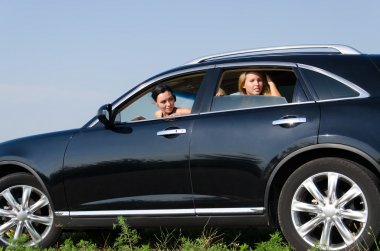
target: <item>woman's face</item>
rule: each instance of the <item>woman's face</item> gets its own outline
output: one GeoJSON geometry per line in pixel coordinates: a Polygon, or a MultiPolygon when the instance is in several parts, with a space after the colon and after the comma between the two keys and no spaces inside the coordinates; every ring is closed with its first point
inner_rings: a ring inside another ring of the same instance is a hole
{"type": "Polygon", "coordinates": [[[165,115],[170,114],[173,110],[175,106],[175,101],[174,97],[170,91],[165,91],[165,92],[158,95],[157,98],[156,104],[162,112],[165,115]]]}
{"type": "Polygon", "coordinates": [[[260,95],[262,92],[264,83],[262,78],[261,75],[254,72],[250,72],[246,74],[246,78],[243,87],[246,90],[246,94],[249,95],[260,95]]]}

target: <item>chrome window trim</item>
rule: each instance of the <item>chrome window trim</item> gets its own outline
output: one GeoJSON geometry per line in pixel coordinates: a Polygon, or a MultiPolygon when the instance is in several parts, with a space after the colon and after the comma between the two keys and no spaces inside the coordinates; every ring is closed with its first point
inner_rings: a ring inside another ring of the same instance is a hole
{"type": "Polygon", "coordinates": [[[161,216],[165,215],[176,216],[201,215],[216,214],[220,215],[227,214],[260,214],[264,213],[265,209],[264,207],[254,207],[252,208],[216,208],[194,209],[169,209],[147,210],[124,210],[84,211],[59,211],[55,212],[56,216],[84,217],[105,216],[161,216]]]}
{"type": "MultiPolygon", "coordinates": [[[[360,94],[358,95],[360,96],[343,98],[338,98],[339,100],[343,99],[362,98],[366,98],[370,96],[368,92],[367,92],[363,89],[355,84],[335,74],[317,67],[304,64],[292,63],[285,62],[267,61],[269,62],[262,61],[259,61],[255,62],[248,62],[234,63],[216,64],[216,68],[238,67],[270,66],[291,67],[303,68],[317,72],[333,79],[347,86],[360,94]]],[[[333,100],[338,100],[336,99],[330,99],[333,100]]],[[[323,100],[326,101],[328,100],[323,100]]]]}
{"type": "Polygon", "coordinates": [[[335,74],[317,67],[312,66],[303,64],[298,64],[299,67],[302,68],[310,70],[321,74],[331,78],[345,85],[350,88],[359,93],[359,96],[342,98],[329,99],[319,100],[317,102],[335,101],[338,100],[355,99],[360,98],[366,98],[370,96],[368,92],[367,92],[363,89],[355,84],[335,74]]]}
{"type": "MultiPolygon", "coordinates": [[[[153,83],[161,80],[167,78],[177,75],[178,75],[199,71],[206,70],[210,69],[215,68],[215,65],[208,65],[206,66],[201,66],[187,69],[174,72],[163,75],[160,76],[150,80],[147,82],[141,84],[131,93],[120,100],[116,103],[111,106],[116,107],[118,106],[126,100],[128,99],[135,94],[153,83]]],[[[91,123],[88,127],[90,128],[92,127],[100,121],[97,118],[95,121],[91,123]]],[[[142,121],[132,121],[128,122],[131,123],[142,122],[142,121]]],[[[150,120],[154,120],[155,119],[150,119],[150,120]]],[[[148,120],[144,120],[144,121],[148,121],[148,120]]]]}
{"type": "MultiPolygon", "coordinates": [[[[362,98],[366,98],[370,96],[365,90],[353,83],[335,74],[317,67],[304,64],[291,63],[287,62],[273,61],[257,61],[255,62],[225,63],[213,65],[201,66],[169,73],[155,78],[145,83],[143,83],[131,93],[123,98],[113,105],[115,107],[119,106],[122,103],[138,92],[155,82],[159,81],[163,79],[178,75],[216,68],[248,67],[263,66],[270,66],[291,67],[295,68],[297,67],[306,69],[314,71],[334,79],[338,81],[359,93],[359,96],[353,97],[342,98],[323,100],[318,100],[317,103],[323,102],[327,102],[331,101],[351,99],[362,98]]],[[[279,105],[257,107],[253,108],[234,109],[228,110],[215,111],[203,112],[199,114],[206,114],[240,110],[255,109],[260,108],[280,106],[289,105],[310,103],[314,103],[314,101],[306,101],[308,102],[291,103],[279,105]]],[[[164,120],[167,118],[158,118],[156,119],[150,119],[138,121],[131,121],[127,123],[139,123],[147,121],[158,120],[164,120]]],[[[97,118],[94,122],[89,125],[89,129],[99,122],[97,118]]],[[[197,115],[195,114],[176,116],[176,118],[191,116],[197,115]]]]}

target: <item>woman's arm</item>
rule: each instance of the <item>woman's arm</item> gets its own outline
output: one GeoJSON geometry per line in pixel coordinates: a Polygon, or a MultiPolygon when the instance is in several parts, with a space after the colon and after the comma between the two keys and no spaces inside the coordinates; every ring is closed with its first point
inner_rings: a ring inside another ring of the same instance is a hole
{"type": "Polygon", "coordinates": [[[186,115],[191,114],[191,108],[177,108],[176,112],[173,114],[171,114],[175,116],[182,115],[186,115]]]}
{"type": "Polygon", "coordinates": [[[274,96],[282,96],[278,90],[275,84],[272,80],[268,74],[266,74],[267,81],[270,88],[271,95],[274,96]]]}

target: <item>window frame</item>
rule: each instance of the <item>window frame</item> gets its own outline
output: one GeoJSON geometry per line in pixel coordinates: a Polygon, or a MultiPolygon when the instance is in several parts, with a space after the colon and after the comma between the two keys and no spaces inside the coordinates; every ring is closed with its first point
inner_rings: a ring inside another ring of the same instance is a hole
{"type": "MultiPolygon", "coordinates": [[[[148,89],[152,87],[157,83],[169,79],[186,75],[196,74],[202,72],[206,73],[205,74],[198,90],[196,98],[193,104],[193,109],[200,101],[199,95],[201,91],[205,88],[205,81],[209,74],[209,70],[214,68],[214,65],[206,65],[208,66],[192,67],[192,68],[175,71],[157,76],[149,79],[136,86],[133,87],[128,91],[112,103],[112,116],[111,120],[114,120],[119,111],[119,110],[123,109],[126,104],[134,100],[143,97],[139,96],[148,89]]],[[[154,119],[138,120],[134,121],[130,121],[121,124],[139,123],[149,121],[162,120],[166,118],[152,118],[154,119]]],[[[93,122],[89,123],[88,128],[96,127],[101,122],[95,117],[93,122]]],[[[200,112],[196,111],[194,113],[187,115],[181,115],[174,117],[177,118],[188,116],[193,116],[200,112]]]]}
{"type": "Polygon", "coordinates": [[[370,97],[370,94],[366,91],[357,85],[348,80],[333,73],[317,67],[304,64],[297,64],[299,68],[308,70],[313,71],[319,74],[323,75],[341,83],[359,94],[358,96],[350,97],[337,98],[327,99],[319,99],[319,98],[313,86],[313,82],[311,84],[307,78],[303,76],[302,71],[300,71],[300,75],[301,75],[308,88],[311,91],[315,101],[319,103],[322,102],[327,102],[340,100],[344,100],[357,99],[366,98],[370,97]]]}
{"type": "Polygon", "coordinates": [[[299,72],[299,68],[296,63],[285,62],[265,61],[258,61],[254,62],[245,62],[233,63],[215,64],[215,71],[218,71],[218,75],[215,79],[214,84],[212,91],[208,93],[210,97],[207,103],[207,107],[204,107],[202,114],[220,113],[225,112],[245,110],[252,109],[258,109],[270,107],[296,105],[298,104],[313,103],[315,102],[311,94],[308,89],[305,85],[304,80],[299,72]],[[219,87],[223,77],[223,75],[226,71],[235,70],[240,70],[252,68],[258,68],[256,67],[267,68],[272,68],[274,71],[276,67],[280,69],[292,71],[297,79],[296,83],[300,85],[301,88],[305,94],[307,101],[300,102],[296,103],[291,103],[265,106],[233,109],[213,111],[211,110],[212,106],[212,102],[217,89],[219,87]]]}
{"type": "MultiPolygon", "coordinates": [[[[254,71],[261,72],[268,72],[271,77],[270,73],[273,72],[291,72],[296,78],[297,81],[297,76],[294,69],[292,68],[287,69],[287,68],[276,69],[272,67],[262,66],[264,67],[259,66],[261,67],[254,67],[256,68],[250,67],[245,68],[227,69],[221,72],[221,75],[218,82],[217,87],[215,90],[215,94],[217,90],[217,88],[222,88],[224,91],[223,87],[225,87],[226,86],[221,86],[223,81],[225,80],[225,76],[228,74],[235,72],[240,73],[254,71]]],[[[239,90],[236,90],[236,92],[228,94],[226,95],[235,95],[237,94],[239,90]]],[[[238,79],[237,78],[235,85],[236,87],[237,85],[238,79]]]]}
{"type": "MultiPolygon", "coordinates": [[[[370,97],[369,93],[355,84],[335,74],[317,67],[305,64],[288,62],[274,61],[250,61],[252,62],[223,63],[206,65],[182,69],[165,73],[149,79],[136,86],[133,87],[112,103],[112,113],[114,114],[127,102],[145,89],[160,81],[178,76],[204,71],[205,75],[199,89],[193,105],[193,114],[177,116],[175,117],[192,116],[199,114],[203,114],[224,112],[228,110],[216,111],[210,111],[213,98],[216,90],[219,86],[222,75],[227,69],[257,67],[280,67],[291,68],[296,75],[297,81],[306,96],[307,101],[296,103],[281,104],[284,105],[294,105],[318,102],[327,102],[339,100],[353,99],[357,99],[370,97]],[[308,69],[327,76],[336,80],[344,84],[359,93],[360,96],[325,100],[319,100],[316,95],[315,91],[311,84],[302,76],[300,68],[308,69]]],[[[90,128],[98,125],[101,122],[95,117],[84,126],[85,127],[90,128]]],[[[158,119],[153,119],[137,121],[130,121],[126,124],[133,123],[138,123],[146,121],[164,119],[162,118],[156,118],[158,119]]],[[[263,107],[256,107],[254,108],[243,108],[246,109],[259,109],[263,107]]],[[[239,109],[234,109],[230,111],[241,110],[239,109]]]]}
{"type": "Polygon", "coordinates": [[[274,61],[257,61],[253,62],[246,62],[230,63],[216,64],[214,71],[218,72],[218,75],[215,79],[212,91],[207,93],[210,98],[206,101],[207,105],[203,110],[202,114],[217,113],[250,109],[258,109],[270,107],[281,106],[290,106],[310,103],[321,102],[327,102],[339,100],[358,99],[370,97],[369,93],[357,85],[348,80],[333,73],[317,67],[306,64],[298,63],[274,61]],[[224,72],[228,70],[243,68],[249,68],[251,67],[269,67],[290,68],[294,73],[301,88],[306,95],[307,101],[292,103],[278,105],[257,107],[237,109],[226,110],[216,111],[211,111],[212,101],[215,93],[220,84],[222,77],[224,72]],[[359,96],[353,97],[341,98],[325,100],[319,100],[311,83],[309,83],[305,77],[301,74],[300,68],[306,69],[314,71],[318,73],[334,79],[338,81],[359,93],[359,96]]]}
{"type": "MultiPolygon", "coordinates": [[[[148,99],[143,101],[146,105],[149,103],[145,103],[150,101],[153,106],[154,101],[151,97],[151,93],[154,87],[158,84],[162,83],[166,84],[172,88],[174,94],[177,94],[177,103],[179,98],[177,91],[170,83],[171,81],[175,81],[179,79],[188,77],[195,78],[196,76],[201,77],[201,81],[197,87],[195,98],[193,100],[191,108],[193,108],[195,103],[197,99],[198,94],[202,84],[203,83],[207,73],[207,71],[197,71],[193,72],[190,72],[178,75],[176,75],[161,79],[151,84],[146,86],[119,105],[115,110],[114,108],[112,120],[117,121],[117,117],[124,111],[127,109],[133,109],[129,107],[135,104],[143,99],[148,99]]],[[[152,113],[152,116],[144,119],[138,120],[122,120],[116,124],[128,124],[133,122],[152,121],[150,120],[165,119],[163,118],[155,118],[152,113]]],[[[186,115],[178,115],[174,117],[188,116],[194,114],[194,113],[186,115]]],[[[144,118],[146,114],[142,113],[141,114],[144,118]]],[[[178,105],[181,107],[186,107],[184,106],[178,105]]],[[[155,107],[157,108],[153,110],[157,110],[159,108],[155,107]]],[[[147,108],[149,110],[153,108],[147,108]]]]}

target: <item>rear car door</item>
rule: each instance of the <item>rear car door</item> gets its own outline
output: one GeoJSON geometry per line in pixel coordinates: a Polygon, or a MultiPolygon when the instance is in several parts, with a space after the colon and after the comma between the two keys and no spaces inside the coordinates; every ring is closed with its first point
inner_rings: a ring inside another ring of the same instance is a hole
{"type": "Polygon", "coordinates": [[[196,213],[199,215],[242,214],[250,213],[259,214],[264,212],[264,202],[265,188],[269,177],[276,164],[290,153],[306,146],[316,144],[317,140],[320,112],[318,105],[312,100],[299,75],[296,65],[287,63],[256,63],[251,65],[234,66],[222,67],[214,71],[219,71],[219,77],[214,81],[218,84],[210,92],[210,101],[205,103],[205,112],[195,122],[190,147],[190,163],[196,213]],[[283,97],[236,95],[239,76],[246,71],[260,71],[264,74],[270,75],[276,84],[283,97]],[[220,88],[226,92],[226,96],[214,96],[220,88]]]}

